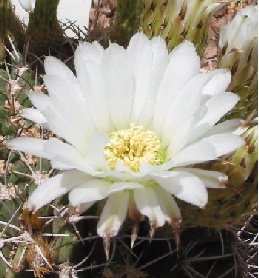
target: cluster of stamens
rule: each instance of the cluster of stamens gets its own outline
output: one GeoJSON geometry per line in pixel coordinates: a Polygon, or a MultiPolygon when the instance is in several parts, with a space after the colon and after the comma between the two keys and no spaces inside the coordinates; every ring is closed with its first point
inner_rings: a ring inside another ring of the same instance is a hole
{"type": "Polygon", "coordinates": [[[111,169],[114,170],[116,166],[118,160],[122,161],[124,165],[134,172],[139,172],[141,163],[146,162],[151,165],[159,165],[164,162],[165,152],[160,140],[156,134],[152,131],[146,129],[141,126],[137,126],[132,123],[129,129],[115,131],[108,135],[110,142],[105,146],[104,151],[105,156],[108,164],[111,169]]]}

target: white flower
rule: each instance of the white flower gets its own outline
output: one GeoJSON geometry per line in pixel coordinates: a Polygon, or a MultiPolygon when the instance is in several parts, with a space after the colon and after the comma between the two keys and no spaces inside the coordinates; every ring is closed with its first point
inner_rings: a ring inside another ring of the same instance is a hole
{"type": "Polygon", "coordinates": [[[240,10],[229,24],[221,27],[219,39],[220,57],[219,63],[221,67],[227,68],[231,68],[234,73],[238,72],[238,76],[236,73],[237,86],[239,86],[243,83],[244,84],[249,84],[254,75],[257,75],[258,57],[258,6],[248,6],[240,10]]]}
{"type": "Polygon", "coordinates": [[[220,31],[219,42],[219,46],[221,49],[225,46],[226,47],[225,51],[227,54],[236,49],[241,52],[246,50],[247,45],[258,36],[258,6],[248,6],[240,10],[229,24],[221,27],[220,31]]]}
{"type": "Polygon", "coordinates": [[[202,170],[191,166],[203,162],[217,159],[221,156],[232,152],[243,144],[243,140],[233,132],[240,126],[240,120],[232,120],[217,124],[223,115],[233,108],[239,99],[237,95],[225,91],[230,81],[230,73],[220,69],[209,73],[200,74],[200,61],[192,44],[186,41],[179,45],[168,55],[164,39],[157,37],[150,40],[144,35],[138,32],[131,40],[127,50],[113,43],[105,50],[97,42],[80,44],[75,53],[75,66],[77,77],[61,62],[55,58],[49,56],[45,61],[45,72],[44,81],[50,96],[33,92],[28,95],[37,110],[25,109],[24,116],[43,125],[65,140],[65,143],[55,138],[44,140],[32,138],[15,138],[8,143],[9,148],[26,152],[50,160],[54,168],[64,170],[56,176],[47,180],[34,191],[27,202],[28,209],[35,211],[61,195],[69,192],[69,200],[72,206],[86,209],[96,201],[107,198],[97,229],[98,234],[106,240],[116,235],[127,214],[132,219],[138,221],[143,220],[143,215],[149,218],[152,229],[162,226],[167,222],[174,227],[181,218],[180,211],[172,195],[189,203],[203,208],[208,201],[207,188],[222,188],[228,179],[220,172],[202,170]]]}
{"type": "Polygon", "coordinates": [[[245,8],[240,10],[228,25],[221,27],[219,39],[219,44],[218,67],[221,68],[226,68],[230,70],[232,74],[231,84],[227,89],[236,92],[241,98],[241,99],[232,114],[236,114],[245,119],[251,114],[253,110],[257,110],[256,102],[257,104],[258,84],[258,6],[248,6],[245,8]]]}
{"type": "Polygon", "coordinates": [[[21,5],[26,12],[33,12],[35,8],[36,0],[19,0],[20,5],[21,5]]]}

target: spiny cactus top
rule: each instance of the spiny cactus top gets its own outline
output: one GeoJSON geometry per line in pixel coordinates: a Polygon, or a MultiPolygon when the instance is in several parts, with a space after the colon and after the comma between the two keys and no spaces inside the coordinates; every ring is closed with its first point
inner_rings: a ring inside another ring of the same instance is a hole
{"type": "Polygon", "coordinates": [[[222,123],[218,123],[222,116],[235,106],[239,97],[231,92],[225,92],[231,77],[229,72],[221,70],[201,74],[199,58],[192,43],[186,41],[180,44],[169,54],[164,40],[158,36],[150,40],[143,33],[137,33],[131,40],[127,50],[112,42],[106,50],[97,42],[80,44],[75,53],[75,61],[76,76],[61,62],[53,57],[46,57],[44,79],[49,95],[42,94],[31,91],[29,97],[36,109],[26,109],[22,112],[26,117],[40,124],[59,136],[48,140],[32,138],[15,138],[7,144],[9,148],[26,152],[50,160],[54,168],[62,170],[59,174],[41,184],[32,194],[27,203],[28,209],[35,211],[61,195],[69,192],[69,200],[72,206],[78,207],[79,211],[86,209],[98,200],[107,198],[97,229],[98,234],[106,239],[116,235],[128,212],[130,218],[139,221],[145,216],[149,218],[152,229],[162,226],[167,222],[174,226],[181,218],[180,211],[172,195],[189,203],[203,208],[208,201],[207,188],[222,188],[227,180],[227,175],[214,171],[209,171],[196,168],[195,164],[213,160],[232,152],[243,144],[243,140],[234,132],[240,125],[240,120],[230,120],[222,123]]]}

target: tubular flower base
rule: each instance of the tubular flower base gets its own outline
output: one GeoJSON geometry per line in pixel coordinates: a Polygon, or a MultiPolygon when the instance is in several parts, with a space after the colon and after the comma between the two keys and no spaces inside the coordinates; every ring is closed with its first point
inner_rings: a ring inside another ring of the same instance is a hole
{"type": "Polygon", "coordinates": [[[246,119],[253,111],[257,110],[258,88],[258,6],[248,6],[238,12],[232,21],[228,25],[221,27],[219,41],[219,55],[218,68],[226,68],[230,70],[232,74],[232,80],[228,90],[235,92],[240,96],[240,101],[233,111],[231,111],[232,116],[239,117],[246,119]]]}
{"type": "Polygon", "coordinates": [[[207,45],[207,36],[210,19],[214,12],[218,10],[223,5],[218,3],[213,0],[191,0],[193,1],[185,0],[165,0],[161,1],[151,0],[142,0],[144,8],[143,19],[143,28],[144,32],[150,38],[154,36],[162,36],[167,42],[169,51],[171,50],[184,40],[190,40],[196,47],[198,53],[201,57],[207,45]]]}
{"type": "Polygon", "coordinates": [[[105,51],[97,42],[80,44],[75,53],[75,66],[77,77],[60,61],[52,57],[46,57],[44,81],[50,96],[30,91],[29,97],[36,109],[25,110],[24,115],[47,128],[65,140],[54,138],[47,140],[31,138],[15,138],[7,144],[10,149],[22,151],[51,160],[52,167],[63,171],[39,185],[29,198],[27,204],[29,210],[35,211],[68,191],[71,205],[79,208],[88,207],[95,202],[107,198],[97,229],[98,234],[104,238],[105,245],[108,249],[110,238],[116,236],[127,215],[134,221],[142,221],[145,215],[149,220],[152,232],[167,222],[175,229],[181,219],[181,212],[172,196],[204,209],[208,201],[207,188],[224,188],[227,179],[226,175],[216,171],[208,171],[192,167],[197,163],[210,161],[231,153],[244,144],[243,139],[234,132],[240,125],[240,120],[232,120],[217,124],[223,115],[233,108],[239,99],[237,95],[224,91],[230,82],[231,74],[223,70],[200,74],[200,62],[193,44],[186,41],[177,46],[169,56],[164,39],[157,37],[150,40],[143,34],[138,32],[131,40],[127,49],[112,43],[105,51]]]}

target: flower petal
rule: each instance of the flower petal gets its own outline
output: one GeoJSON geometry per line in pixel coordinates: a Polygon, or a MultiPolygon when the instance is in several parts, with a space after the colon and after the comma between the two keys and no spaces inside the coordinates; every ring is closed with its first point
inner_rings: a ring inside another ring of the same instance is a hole
{"type": "MultiPolygon", "coordinates": [[[[181,93],[172,103],[169,107],[164,123],[163,132],[162,136],[164,145],[167,146],[169,142],[171,142],[172,138],[177,132],[178,128],[183,124],[186,119],[191,118],[195,114],[198,109],[200,105],[201,95],[202,89],[208,80],[208,76],[202,74],[197,75],[188,82],[181,92],[181,93]]],[[[160,121],[159,126],[163,125],[160,121]]],[[[156,131],[158,128],[154,126],[156,131]]]]}
{"type": "MultiPolygon", "coordinates": [[[[200,69],[200,63],[199,58],[192,43],[185,41],[177,46],[173,49],[170,55],[170,60],[165,72],[158,91],[157,103],[155,108],[154,121],[154,126],[163,128],[163,125],[160,123],[164,123],[169,107],[179,95],[180,95],[181,91],[188,81],[198,74],[200,69]]],[[[161,130],[156,130],[157,134],[160,134],[161,130]]]]}
{"type": "Polygon", "coordinates": [[[217,157],[217,153],[214,147],[210,143],[204,142],[198,142],[184,148],[170,160],[161,166],[161,168],[166,169],[164,170],[169,169],[173,167],[176,167],[190,165],[195,163],[199,163],[216,159],[217,157]]]}
{"type": "Polygon", "coordinates": [[[206,95],[212,96],[225,92],[225,91],[230,83],[231,81],[231,74],[230,72],[225,70],[226,69],[217,69],[213,71],[212,70],[213,75],[209,82],[205,85],[202,91],[203,94],[206,95]]]}
{"type": "Polygon", "coordinates": [[[157,37],[150,40],[142,33],[138,33],[131,38],[128,48],[126,51],[129,56],[133,70],[135,83],[134,100],[132,107],[130,122],[139,123],[146,126],[150,121],[153,115],[152,110],[154,109],[158,87],[163,74],[168,62],[168,53],[165,42],[162,38],[157,37]]]}
{"type": "Polygon", "coordinates": [[[77,78],[82,92],[85,99],[85,103],[90,114],[94,124],[97,130],[102,130],[106,133],[110,132],[109,131],[109,120],[110,122],[109,111],[108,98],[105,85],[100,67],[100,64],[104,51],[103,47],[98,43],[95,40],[92,44],[88,43],[80,43],[75,52],[75,57],[74,61],[77,74],[77,78]],[[102,113],[97,113],[97,111],[102,111],[102,113]]]}
{"type": "Polygon", "coordinates": [[[151,79],[152,71],[152,67],[149,66],[152,65],[152,48],[151,41],[142,33],[138,33],[132,37],[130,41],[129,45],[126,51],[129,57],[134,74],[135,87],[134,90],[134,97],[131,114],[131,122],[137,123],[146,101],[148,95],[148,91],[151,79]]]}
{"type": "Polygon", "coordinates": [[[167,74],[172,74],[176,77],[174,81],[175,81],[174,88],[175,91],[179,91],[186,85],[186,81],[189,80],[200,72],[200,60],[198,56],[194,46],[191,42],[187,41],[184,41],[173,49],[169,56],[170,61],[168,67],[166,75],[167,74]]]}
{"type": "Polygon", "coordinates": [[[175,173],[174,177],[163,178],[159,177],[155,177],[155,179],[158,183],[161,186],[167,191],[174,195],[178,198],[184,201],[203,208],[207,204],[208,200],[208,193],[202,181],[197,177],[185,171],[174,171],[175,173]]]}
{"type": "Polygon", "coordinates": [[[105,198],[109,195],[109,189],[111,184],[112,183],[107,181],[101,180],[91,180],[81,184],[77,187],[72,190],[69,195],[69,200],[72,206],[78,206],[83,203],[86,203],[104,199],[105,198]]]}
{"type": "Polygon", "coordinates": [[[134,199],[137,207],[141,214],[142,214],[148,217],[151,225],[154,228],[160,227],[164,225],[166,221],[170,221],[169,217],[163,213],[161,209],[154,190],[149,186],[145,186],[141,189],[134,189],[134,199]]]}
{"type": "Polygon", "coordinates": [[[80,43],[75,52],[75,61],[74,59],[75,67],[77,72],[77,76],[82,74],[81,72],[80,74],[81,68],[81,63],[82,59],[84,62],[89,62],[91,61],[97,63],[99,66],[104,51],[103,47],[96,41],[92,42],[94,43],[90,43],[84,42],[86,43],[80,43]]]}
{"type": "Polygon", "coordinates": [[[131,109],[133,98],[134,85],[133,74],[129,59],[127,54],[125,50],[121,47],[117,45],[112,43],[105,51],[101,61],[100,67],[102,72],[104,81],[106,86],[106,90],[108,98],[110,111],[110,117],[116,128],[117,129],[123,129],[128,128],[131,109]]]}
{"type": "Polygon", "coordinates": [[[206,170],[195,168],[182,168],[177,170],[180,170],[185,171],[199,178],[203,182],[207,189],[208,188],[224,188],[226,183],[227,183],[228,179],[227,175],[216,171],[206,170]]]}
{"type": "Polygon", "coordinates": [[[48,159],[50,159],[54,156],[53,155],[46,152],[45,153],[44,146],[47,141],[47,140],[38,139],[34,138],[22,137],[17,137],[7,142],[6,144],[9,149],[25,152],[36,156],[48,159]]]}
{"type": "Polygon", "coordinates": [[[78,95],[76,96],[82,99],[82,94],[81,96],[79,85],[77,80],[75,76],[71,70],[62,62],[58,59],[54,57],[50,56],[47,56],[44,62],[44,68],[47,76],[48,75],[54,75],[58,77],[59,77],[65,81],[70,83],[70,85],[74,88],[73,93],[76,94],[78,95]]]}
{"type": "Polygon", "coordinates": [[[157,99],[158,89],[160,85],[160,83],[163,77],[164,73],[169,61],[168,56],[168,50],[167,50],[165,41],[160,37],[153,37],[151,40],[153,54],[152,71],[152,75],[149,86],[148,93],[147,91],[148,96],[146,99],[145,106],[144,104],[143,110],[140,116],[139,123],[143,125],[144,126],[149,127],[148,125],[153,117],[157,99]]]}
{"type": "Polygon", "coordinates": [[[85,162],[81,153],[76,150],[75,148],[68,144],[61,141],[56,138],[50,138],[48,141],[47,139],[44,146],[44,150],[48,153],[59,157],[64,158],[64,161],[69,160],[70,163],[85,162]]]}
{"type": "Polygon", "coordinates": [[[84,135],[84,129],[79,129],[71,123],[68,117],[64,117],[48,106],[42,113],[47,120],[49,127],[51,131],[64,139],[75,147],[81,152],[85,154],[87,150],[87,138],[85,133],[84,135]]]}
{"type": "MultiPolygon", "coordinates": [[[[205,134],[204,133],[204,137],[208,137],[212,135],[218,134],[229,133],[234,133],[234,135],[241,126],[242,125],[242,121],[238,119],[234,119],[232,120],[228,120],[218,124],[214,126],[205,134]]],[[[245,128],[244,129],[245,131],[245,128]]]]}
{"type": "Polygon", "coordinates": [[[32,103],[40,112],[44,111],[47,107],[53,107],[52,102],[49,96],[45,95],[45,94],[32,91],[31,90],[28,94],[28,96],[32,103]]]}
{"type": "Polygon", "coordinates": [[[89,142],[86,156],[89,163],[93,165],[93,167],[97,170],[108,170],[109,168],[104,155],[104,147],[109,143],[109,139],[107,137],[103,132],[99,131],[100,132],[96,132],[89,142]]]}
{"type": "MultiPolygon", "coordinates": [[[[167,146],[166,151],[166,160],[168,160],[173,157],[178,153],[180,152],[182,148],[186,145],[188,141],[188,137],[190,130],[192,122],[192,119],[187,119],[189,120],[184,121],[181,126],[179,126],[175,132],[176,133],[170,133],[172,132],[168,130],[167,132],[167,136],[171,136],[168,146],[165,143],[163,139],[163,145],[166,146],[167,146]]],[[[165,139],[167,138],[169,137],[165,137],[165,139]]]]}
{"type": "Polygon", "coordinates": [[[142,215],[137,208],[136,205],[134,198],[134,190],[130,190],[129,193],[129,206],[128,211],[129,217],[131,220],[138,221],[143,221],[145,217],[145,216],[142,215]]]}
{"type": "Polygon", "coordinates": [[[173,225],[181,220],[181,214],[180,210],[173,197],[173,196],[161,187],[160,186],[157,186],[153,187],[158,200],[160,206],[164,214],[167,215],[170,220],[169,223],[173,225]]]}
{"type": "Polygon", "coordinates": [[[68,171],[62,174],[58,174],[56,177],[51,178],[39,185],[29,198],[26,205],[29,210],[35,211],[39,209],[51,201],[64,194],[68,192],[72,189],[81,184],[84,183],[92,177],[81,172],[74,170],[68,171]]]}
{"type": "Polygon", "coordinates": [[[207,113],[201,121],[200,124],[204,122],[208,122],[212,126],[219,121],[222,116],[223,116],[235,106],[239,99],[238,95],[237,95],[233,93],[228,92],[224,93],[218,94],[214,96],[205,103],[205,108],[207,109],[207,113]]]}
{"type": "MultiPolygon", "coordinates": [[[[70,105],[70,99],[72,102],[70,107],[78,112],[85,121],[90,124],[91,120],[90,122],[88,111],[85,110],[85,101],[77,79],[73,73],[66,65],[56,58],[49,56],[44,60],[44,66],[46,73],[44,77],[44,81],[48,79],[49,76],[52,76],[52,84],[46,84],[48,91],[51,91],[51,95],[57,100],[56,105],[59,100],[61,103],[66,102],[70,105]],[[57,85],[54,91],[55,81],[56,80],[59,81],[57,85]],[[66,97],[64,97],[64,93],[69,90],[68,95],[66,92],[66,97]],[[57,77],[54,80],[53,76],[57,77]],[[79,103],[79,105],[75,103],[79,103]],[[80,113],[83,112],[83,114],[80,113]]],[[[57,107],[61,107],[58,104],[57,107]]],[[[67,106],[65,103],[65,107],[67,106]]]]}
{"type": "Polygon", "coordinates": [[[205,142],[209,143],[215,147],[217,157],[219,157],[223,155],[229,154],[236,150],[238,148],[244,145],[244,141],[240,136],[233,134],[228,133],[224,133],[222,134],[218,134],[212,135],[201,140],[203,141],[201,142],[205,142]]]}
{"type": "Polygon", "coordinates": [[[48,129],[48,126],[47,121],[43,115],[39,110],[32,108],[25,108],[27,109],[23,109],[20,114],[21,116],[27,118],[27,119],[32,121],[38,124],[44,128],[48,129]]]}
{"type": "Polygon", "coordinates": [[[233,108],[239,99],[237,95],[229,92],[225,93],[218,94],[212,97],[202,106],[201,106],[199,110],[195,116],[193,122],[193,127],[190,133],[189,137],[188,142],[192,142],[198,139],[212,128],[220,119],[223,116],[230,110],[233,108]]]}
{"type": "Polygon", "coordinates": [[[89,174],[94,174],[95,172],[93,168],[89,164],[84,155],[83,155],[76,149],[68,144],[64,143],[59,140],[55,138],[51,138],[45,143],[44,147],[44,151],[54,156],[54,161],[59,161],[63,164],[75,169],[75,168],[89,174]]]}
{"type": "Polygon", "coordinates": [[[143,188],[143,187],[140,183],[134,182],[128,182],[124,181],[126,182],[116,182],[112,184],[110,188],[109,193],[119,192],[119,191],[135,189],[136,188],[143,188]]]}
{"type": "Polygon", "coordinates": [[[110,195],[103,209],[100,219],[98,223],[97,230],[98,235],[109,241],[109,238],[116,236],[122,223],[123,223],[127,213],[129,200],[129,193],[127,192],[122,191],[122,192],[115,193],[110,195]]]}
{"type": "Polygon", "coordinates": [[[110,126],[109,105],[108,98],[105,85],[101,71],[100,67],[97,63],[90,60],[84,61],[79,59],[79,57],[76,65],[77,75],[78,80],[85,100],[85,104],[96,130],[101,130],[106,133],[110,133],[110,126]],[[100,113],[97,111],[103,111],[100,113]]]}
{"type": "Polygon", "coordinates": [[[87,111],[83,101],[77,95],[73,86],[70,82],[70,80],[67,81],[60,77],[55,75],[45,75],[44,78],[44,83],[48,89],[53,106],[57,112],[61,114],[63,117],[67,117],[69,114],[69,120],[76,128],[81,129],[86,126],[88,128],[83,128],[83,130],[87,137],[88,138],[95,132],[95,128],[91,119],[88,111],[87,111]]]}

